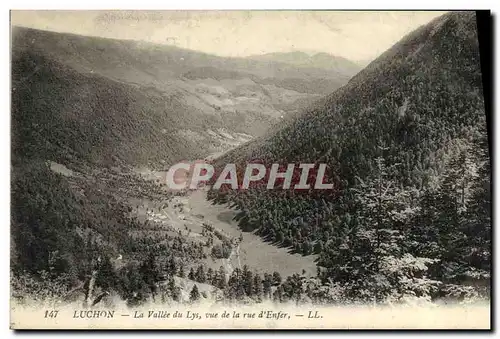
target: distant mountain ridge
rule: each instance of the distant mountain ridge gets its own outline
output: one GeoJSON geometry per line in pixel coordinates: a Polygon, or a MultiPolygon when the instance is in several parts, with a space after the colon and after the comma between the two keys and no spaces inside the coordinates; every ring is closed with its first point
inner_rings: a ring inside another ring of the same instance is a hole
{"type": "Polygon", "coordinates": [[[134,41],[125,41],[38,30],[19,27],[12,27],[12,65],[14,150],[15,154],[56,156],[53,160],[84,158],[99,163],[113,163],[122,161],[129,164],[170,163],[181,157],[189,158],[219,152],[226,142],[233,143],[232,139],[225,140],[224,133],[244,133],[254,136],[259,135],[290,112],[295,113],[307,102],[313,101],[346,83],[349,78],[336,72],[313,68],[301,68],[285,63],[252,60],[243,58],[225,58],[170,46],[134,41]],[[47,126],[37,131],[33,126],[47,126]],[[213,138],[213,131],[223,133],[213,138]]]}
{"type": "MultiPolygon", "coordinates": [[[[315,80],[329,81],[330,92],[344,84],[353,74],[348,75],[335,69],[325,70],[324,68],[300,67],[289,63],[269,60],[258,60],[250,58],[222,57],[168,45],[163,45],[131,40],[119,40],[107,38],[82,36],[73,34],[39,30],[21,27],[13,27],[12,32],[14,38],[18,37],[14,48],[19,49],[25,49],[42,51],[50,57],[70,65],[76,69],[89,72],[93,71],[122,80],[129,80],[133,76],[138,83],[155,82],[159,79],[170,78],[175,78],[196,68],[202,68],[209,67],[229,72],[233,71],[251,74],[266,82],[281,81],[288,79],[299,79],[310,82],[309,87],[313,86],[315,80]],[[116,67],[121,67],[122,73],[112,72],[116,67]],[[127,68],[134,65],[133,73],[127,68]]],[[[315,93],[314,89],[308,89],[310,93],[315,93]]]]}
{"type": "Polygon", "coordinates": [[[309,54],[305,52],[296,51],[294,52],[279,52],[250,56],[249,58],[256,60],[263,60],[275,62],[280,62],[302,67],[320,68],[337,72],[349,76],[353,76],[363,68],[357,64],[341,56],[336,56],[323,52],[313,54],[309,54]]]}

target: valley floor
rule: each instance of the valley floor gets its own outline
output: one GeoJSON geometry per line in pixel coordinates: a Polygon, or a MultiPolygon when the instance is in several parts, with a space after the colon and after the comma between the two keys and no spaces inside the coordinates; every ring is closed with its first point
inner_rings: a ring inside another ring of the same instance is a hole
{"type": "MultiPolygon", "coordinates": [[[[305,257],[299,254],[293,254],[289,253],[289,249],[276,247],[270,243],[264,242],[260,236],[248,232],[244,232],[242,241],[239,245],[239,250],[235,255],[231,256],[233,266],[237,265],[240,266],[247,265],[262,274],[276,271],[285,276],[291,275],[295,273],[300,273],[304,270],[306,276],[312,276],[316,274],[316,269],[313,255],[305,257]]],[[[202,215],[205,221],[211,224],[216,228],[232,237],[236,238],[240,236],[241,232],[235,220],[233,219],[237,212],[224,205],[214,205],[206,199],[206,192],[202,190],[198,190],[190,193],[187,198],[187,205],[192,216],[198,215],[202,215]]],[[[210,263],[211,258],[207,264],[215,264],[213,268],[218,267],[216,262],[210,263]]]]}
{"type": "Polygon", "coordinates": [[[163,223],[170,226],[173,232],[179,232],[191,240],[205,242],[209,239],[203,232],[204,224],[212,225],[215,230],[223,234],[229,239],[238,239],[242,234],[242,241],[233,247],[232,253],[228,259],[216,259],[211,257],[209,252],[203,263],[215,270],[223,266],[229,274],[236,267],[241,268],[247,264],[251,269],[261,274],[278,271],[283,277],[297,273],[307,276],[314,276],[316,272],[315,255],[305,256],[290,253],[290,249],[277,247],[270,243],[266,242],[258,235],[248,232],[241,232],[234,218],[238,212],[224,205],[214,205],[206,199],[206,191],[201,189],[189,192],[184,196],[175,196],[165,208],[158,208],[159,203],[152,201],[143,201],[139,203],[145,207],[138,209],[138,214],[152,221],[163,223]],[[147,212],[150,208],[153,212],[147,212]]]}
{"type": "MultiPolygon", "coordinates": [[[[215,205],[206,199],[206,189],[200,189],[187,192],[185,196],[174,196],[171,202],[166,207],[159,201],[142,200],[133,202],[143,206],[136,212],[149,220],[169,225],[176,232],[180,232],[191,240],[197,240],[201,242],[207,242],[207,237],[203,233],[203,223],[213,226],[215,230],[225,235],[230,239],[238,239],[242,234],[242,241],[233,247],[232,253],[228,259],[216,259],[211,257],[209,251],[204,262],[206,266],[216,270],[222,265],[228,274],[237,267],[242,268],[245,264],[251,269],[261,274],[278,272],[285,277],[297,273],[308,277],[316,275],[316,255],[302,256],[301,254],[293,253],[287,248],[279,247],[265,241],[258,235],[248,232],[242,232],[234,218],[238,212],[225,205],[215,205]],[[148,213],[149,208],[153,211],[148,213]]],[[[165,172],[157,172],[144,168],[136,172],[143,178],[154,181],[165,177],[165,172]]],[[[218,157],[229,150],[227,147],[224,151],[208,155],[207,159],[218,157]]]]}

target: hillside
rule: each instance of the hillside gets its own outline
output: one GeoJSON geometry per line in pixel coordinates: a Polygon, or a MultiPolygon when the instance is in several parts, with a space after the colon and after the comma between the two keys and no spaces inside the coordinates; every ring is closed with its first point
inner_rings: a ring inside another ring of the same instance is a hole
{"type": "Polygon", "coordinates": [[[12,93],[12,148],[14,162],[19,158],[37,158],[67,163],[77,162],[104,165],[128,164],[169,163],[182,159],[188,155],[197,156],[196,144],[189,140],[185,140],[178,135],[175,126],[192,126],[198,121],[199,128],[203,128],[202,121],[193,119],[192,124],[184,120],[188,111],[175,97],[168,100],[161,94],[142,90],[92,74],[82,74],[62,64],[31,52],[14,55],[12,70],[13,74],[12,93]]]}
{"type": "Polygon", "coordinates": [[[348,298],[364,300],[398,299],[407,294],[419,296],[463,296],[468,293],[487,293],[491,249],[490,236],[491,232],[488,146],[475,12],[453,12],[438,18],[409,34],[351,79],[347,85],[314,104],[306,112],[286,121],[285,126],[228,153],[216,160],[219,166],[236,161],[240,165],[257,160],[262,163],[327,163],[329,169],[327,176],[334,184],[334,191],[310,192],[305,195],[286,190],[268,190],[261,186],[245,191],[212,191],[209,195],[215,202],[224,203],[228,200],[239,212],[240,227],[248,231],[255,231],[272,243],[289,248],[304,255],[319,254],[318,264],[323,281],[339,283],[348,298]]]}

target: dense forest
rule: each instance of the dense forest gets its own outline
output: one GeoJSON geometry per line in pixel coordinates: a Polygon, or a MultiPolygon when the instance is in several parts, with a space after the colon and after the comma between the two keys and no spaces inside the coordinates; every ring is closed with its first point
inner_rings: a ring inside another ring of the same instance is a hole
{"type": "Polygon", "coordinates": [[[291,190],[270,190],[258,185],[249,190],[212,190],[208,195],[217,203],[228,203],[239,211],[240,226],[246,231],[256,231],[269,241],[304,255],[317,254],[318,276],[322,282],[338,283],[347,299],[367,301],[399,300],[407,296],[442,297],[487,296],[489,292],[491,249],[491,199],[488,142],[475,14],[454,12],[438,18],[408,35],[355,76],[349,83],[267,137],[256,140],[227,154],[215,162],[222,166],[226,163],[236,162],[243,166],[246,162],[275,163],[326,163],[329,167],[328,177],[334,182],[334,190],[300,194],[291,190]]]}
{"type": "MultiPolygon", "coordinates": [[[[195,263],[207,256],[205,247],[210,248],[214,257],[225,256],[224,248],[232,245],[225,241],[221,247],[189,241],[183,236],[172,236],[163,228],[130,216],[131,207],[114,200],[114,195],[100,191],[93,185],[78,184],[86,192],[78,197],[64,176],[53,172],[43,163],[24,163],[27,167],[22,170],[18,169],[13,182],[14,197],[12,214],[13,222],[13,247],[11,253],[12,285],[13,297],[20,301],[52,302],[56,300],[84,302],[89,308],[101,302],[113,307],[116,297],[131,307],[150,301],[157,302],[193,302],[209,297],[207,291],[199,291],[196,283],[210,286],[210,298],[227,302],[260,302],[264,300],[285,301],[324,300],[319,298],[321,284],[315,280],[310,280],[298,274],[282,279],[280,272],[270,272],[263,275],[253,271],[246,265],[229,272],[221,266],[217,271],[195,263]],[[194,283],[187,296],[181,296],[187,280],[194,283]]],[[[149,192],[154,191],[156,186],[147,182],[141,182],[142,187],[150,186],[149,192]]],[[[207,224],[207,232],[214,231],[207,224]]]]}

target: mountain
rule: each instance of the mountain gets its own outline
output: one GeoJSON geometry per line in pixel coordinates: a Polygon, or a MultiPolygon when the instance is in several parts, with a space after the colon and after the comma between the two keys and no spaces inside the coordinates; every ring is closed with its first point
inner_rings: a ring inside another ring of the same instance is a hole
{"type": "Polygon", "coordinates": [[[450,295],[451,291],[470,295],[472,287],[483,286],[489,280],[490,236],[491,231],[488,145],[475,12],[453,12],[440,17],[410,33],[351,79],[345,86],[313,104],[304,112],[287,121],[281,128],[232,151],[216,160],[216,167],[235,162],[242,169],[247,163],[256,161],[265,165],[295,163],[327,163],[327,180],[334,184],[334,190],[318,191],[269,190],[259,182],[250,190],[211,190],[209,197],[219,203],[229,202],[239,213],[240,227],[246,231],[254,231],[278,246],[284,246],[304,255],[319,254],[318,263],[322,279],[340,284],[349,298],[367,300],[399,299],[408,294],[423,296],[450,295]]]}
{"type": "Polygon", "coordinates": [[[320,97],[325,92],[338,88],[348,80],[345,76],[319,69],[299,68],[284,63],[262,62],[241,58],[225,58],[168,46],[83,36],[12,27],[11,72],[12,76],[11,199],[12,272],[15,290],[34,298],[49,298],[58,293],[65,295],[84,282],[88,289],[92,278],[100,292],[113,291],[133,305],[139,299],[144,301],[161,279],[160,273],[173,276],[179,266],[187,270],[195,265],[216,270],[220,273],[213,279],[225,279],[237,265],[258,262],[270,252],[273,259],[258,267],[260,273],[278,269],[284,274],[300,271],[314,272],[314,260],[288,254],[287,250],[277,251],[254,235],[235,245],[241,232],[224,218],[217,219],[224,211],[215,211],[203,196],[196,205],[196,214],[178,191],[176,196],[166,188],[158,171],[178,161],[204,158],[252,139],[320,97]],[[255,251],[239,258],[240,251],[255,251]],[[208,220],[213,224],[210,232],[206,230],[208,220]],[[99,276],[93,276],[97,265],[99,276]]]}
{"type": "Polygon", "coordinates": [[[78,293],[80,299],[114,309],[124,301],[132,308],[145,303],[206,299],[258,303],[264,300],[342,304],[363,302],[378,303],[449,298],[465,302],[489,295],[491,244],[491,205],[490,172],[482,82],[475,14],[471,12],[450,12],[409,34],[351,79],[338,71],[249,58],[224,58],[168,46],[15,28],[12,37],[11,273],[12,292],[28,300],[58,302],[78,293]],[[257,183],[247,190],[210,190],[206,199],[205,190],[174,192],[164,185],[164,168],[180,160],[190,160],[222,153],[214,162],[218,170],[227,163],[236,163],[240,170],[248,163],[327,163],[326,181],[334,184],[334,190],[269,190],[257,183]]]}
{"type": "Polygon", "coordinates": [[[351,77],[361,70],[361,67],[355,63],[345,58],[322,52],[311,55],[304,52],[297,51],[295,52],[279,52],[253,56],[251,58],[255,60],[275,62],[285,63],[299,67],[309,67],[329,70],[330,71],[334,71],[347,76],[351,77]]]}
{"type": "Polygon", "coordinates": [[[236,72],[253,75],[255,79],[260,79],[268,84],[285,79],[300,79],[309,81],[310,93],[314,93],[314,80],[322,79],[330,81],[333,88],[330,92],[344,84],[353,74],[347,76],[334,70],[310,67],[297,67],[288,63],[269,61],[261,61],[250,58],[236,58],[222,57],[167,45],[162,45],[130,40],[119,40],[37,30],[18,27],[14,27],[13,42],[13,48],[35,50],[47,55],[51,58],[67,64],[81,72],[94,72],[117,80],[140,85],[148,84],[164,89],[169,87],[162,83],[167,79],[178,78],[183,74],[198,68],[207,68],[216,69],[226,72],[236,72]]]}
{"type": "Polygon", "coordinates": [[[124,41],[59,33],[14,27],[12,35],[12,59],[13,147],[14,155],[45,157],[64,162],[76,160],[101,164],[161,165],[188,158],[196,158],[220,151],[237,142],[243,142],[261,133],[295,109],[295,102],[314,101],[325,92],[340,87],[348,78],[335,72],[312,68],[298,68],[284,63],[264,62],[241,58],[224,58],[174,47],[133,41],[124,41]]]}

